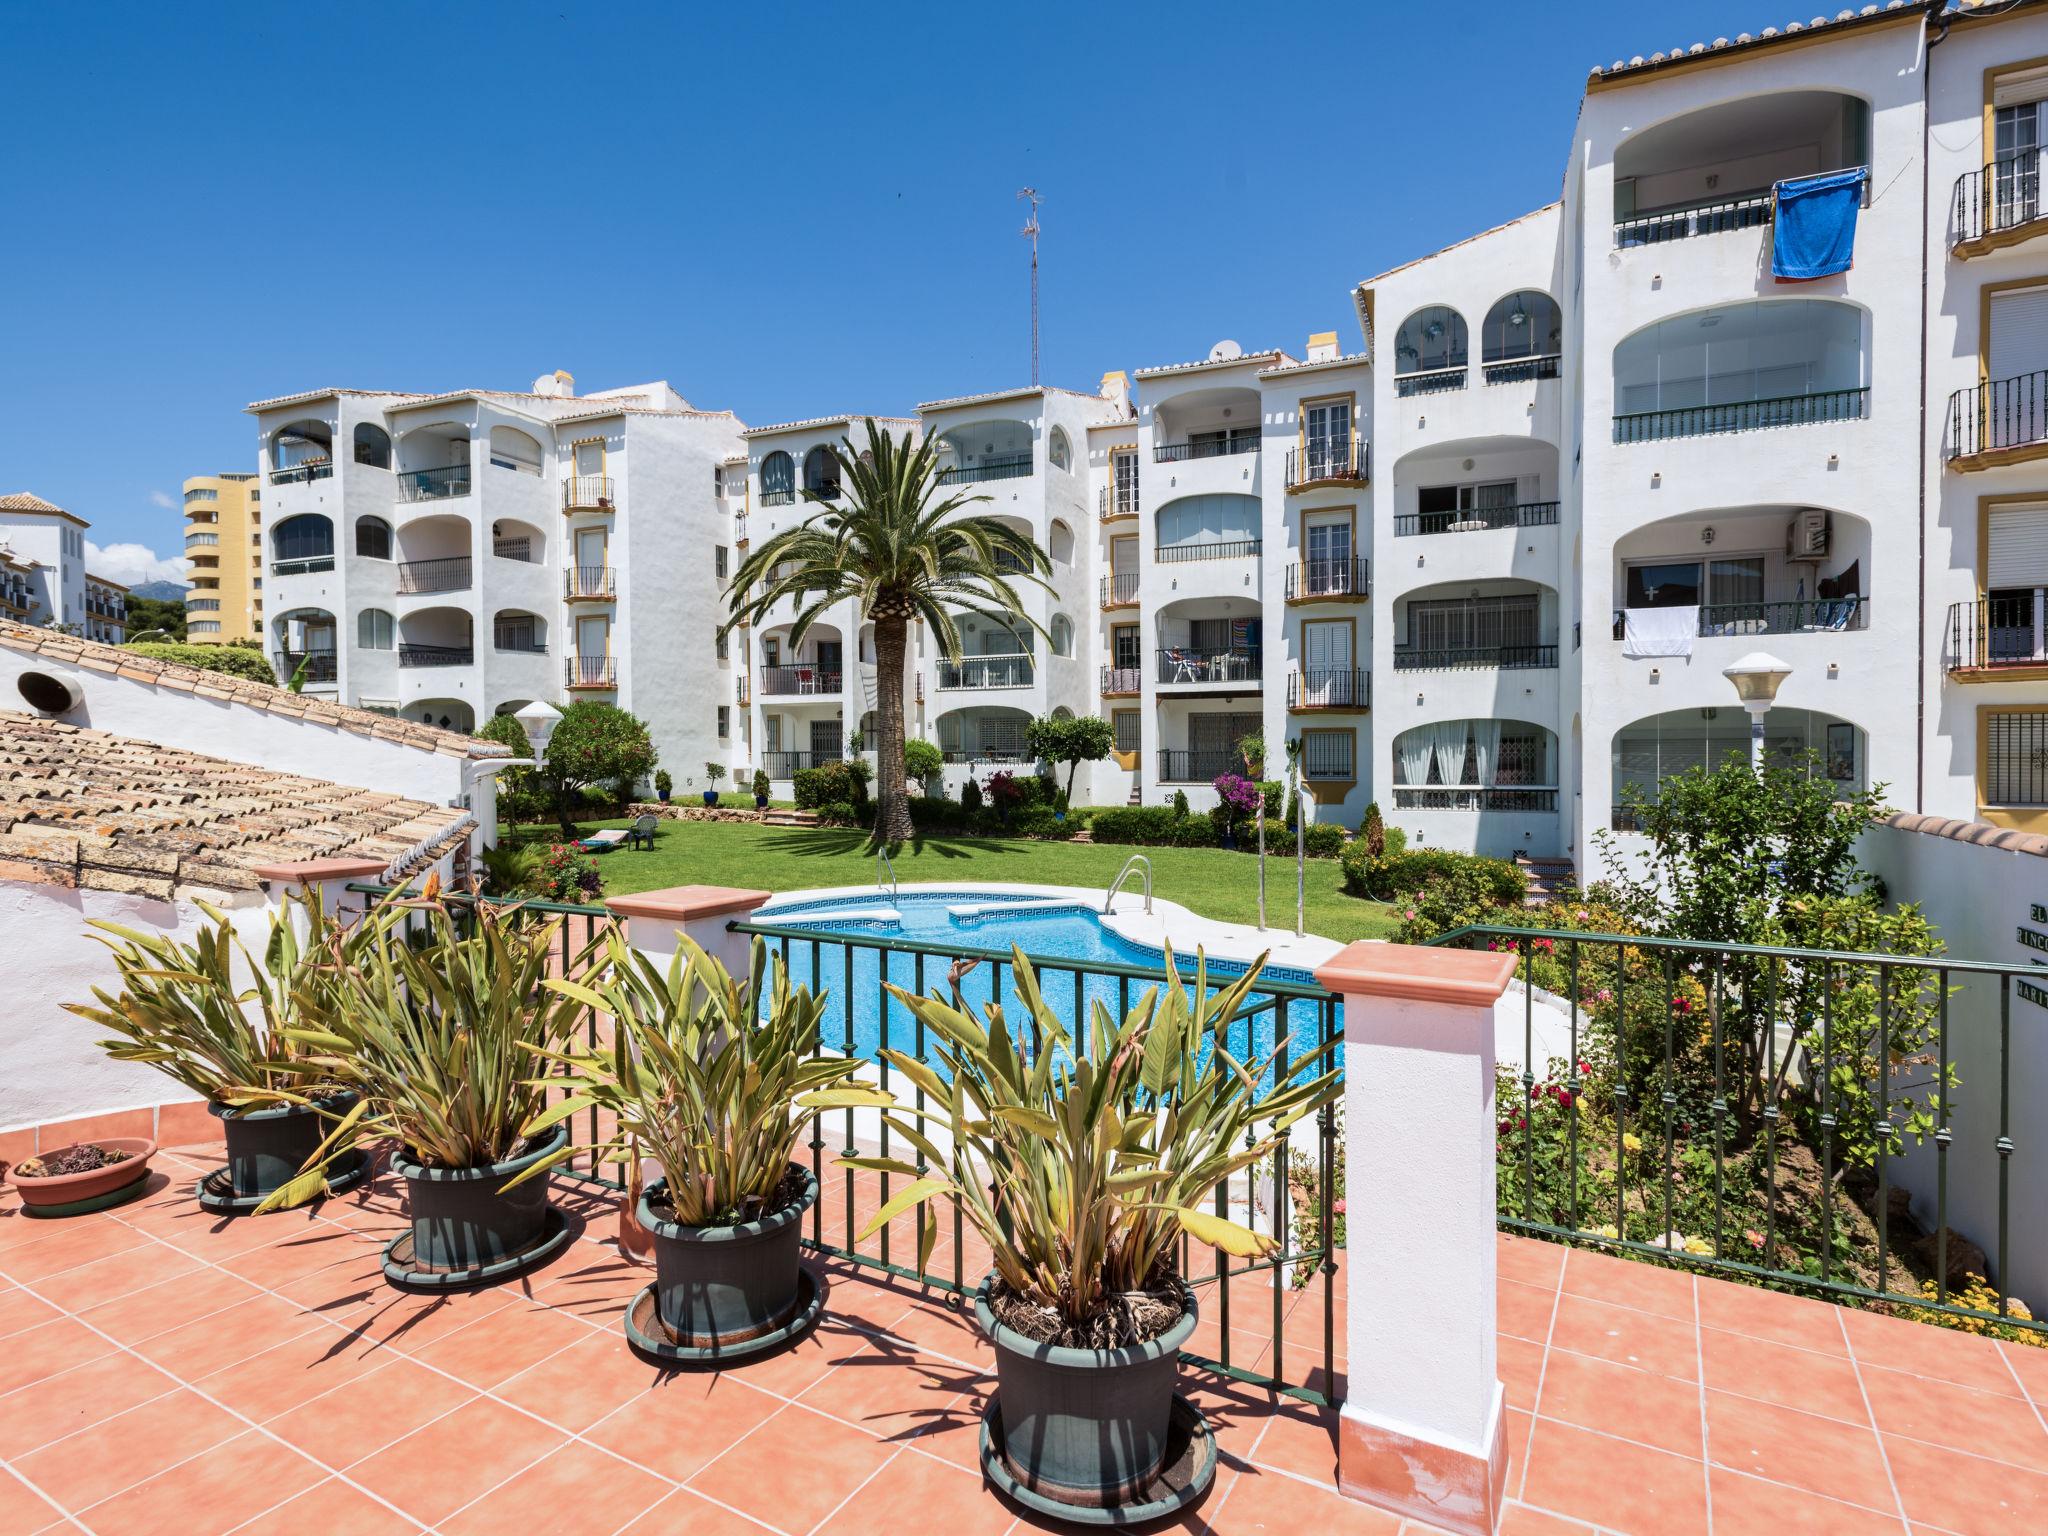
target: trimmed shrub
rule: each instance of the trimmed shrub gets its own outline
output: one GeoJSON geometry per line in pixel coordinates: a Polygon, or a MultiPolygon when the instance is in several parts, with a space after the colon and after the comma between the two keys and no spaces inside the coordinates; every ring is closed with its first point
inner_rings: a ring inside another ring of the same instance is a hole
{"type": "Polygon", "coordinates": [[[970,775],[963,784],[960,803],[964,811],[977,812],[983,808],[984,799],[980,784],[970,775]]]}
{"type": "Polygon", "coordinates": [[[1178,818],[1186,818],[1190,813],[1190,805],[1184,790],[1176,790],[1172,799],[1171,806],[1172,814],[1178,818]]]}
{"type": "Polygon", "coordinates": [[[260,651],[238,646],[184,644],[168,642],[135,642],[118,648],[146,658],[203,669],[258,682],[277,685],[279,681],[271,665],[260,651]]]}
{"type": "Polygon", "coordinates": [[[1390,834],[1386,854],[1375,860],[1364,838],[1357,839],[1343,852],[1344,886],[1352,894],[1393,902],[1417,894],[1433,881],[1455,881],[1457,892],[1492,905],[1518,907],[1527,898],[1527,878],[1513,862],[1461,853],[1450,849],[1397,849],[1390,834]]]}
{"type": "MultiPolygon", "coordinates": [[[[1345,849],[1345,830],[1340,823],[1308,823],[1303,839],[1304,851],[1309,858],[1337,858],[1345,849]]],[[[1282,855],[1291,857],[1295,851],[1296,835],[1293,825],[1269,816],[1264,821],[1267,852],[1269,856],[1282,855]]],[[[1256,849],[1256,829],[1247,840],[1241,833],[1240,846],[1256,849]]]]}
{"type": "Polygon", "coordinates": [[[1148,846],[1214,846],[1216,841],[1215,825],[1209,816],[1182,816],[1165,807],[1101,807],[1094,810],[1089,821],[1092,839],[1096,842],[1148,846]]]}
{"type": "Polygon", "coordinates": [[[855,807],[865,806],[868,799],[866,779],[855,769],[866,770],[866,765],[840,761],[814,768],[797,770],[792,777],[795,805],[797,809],[818,810],[829,805],[842,802],[855,807]]]}

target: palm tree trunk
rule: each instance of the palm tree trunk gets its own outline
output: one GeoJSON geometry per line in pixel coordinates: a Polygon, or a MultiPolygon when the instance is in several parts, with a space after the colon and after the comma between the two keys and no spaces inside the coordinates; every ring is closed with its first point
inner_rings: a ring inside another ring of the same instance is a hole
{"type": "Polygon", "coordinates": [[[877,746],[878,811],[875,832],[877,843],[892,844],[908,841],[914,832],[908,810],[904,770],[905,725],[904,710],[904,676],[908,622],[901,617],[877,617],[875,635],[878,691],[879,739],[877,746]]]}

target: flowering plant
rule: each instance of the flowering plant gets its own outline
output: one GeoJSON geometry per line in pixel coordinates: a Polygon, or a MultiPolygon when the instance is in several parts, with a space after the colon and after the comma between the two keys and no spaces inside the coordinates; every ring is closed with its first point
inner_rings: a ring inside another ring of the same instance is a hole
{"type": "Polygon", "coordinates": [[[987,799],[1000,811],[1005,812],[1014,807],[1023,799],[1024,791],[1013,773],[1002,769],[991,775],[987,787],[987,799]]]}
{"type": "Polygon", "coordinates": [[[1263,794],[1259,785],[1237,774],[1225,773],[1213,779],[1213,787],[1218,795],[1220,807],[1228,823],[1234,826],[1240,818],[1257,814],[1263,803],[1263,794]]]}
{"type": "Polygon", "coordinates": [[[576,902],[594,899],[602,893],[602,878],[593,859],[571,844],[555,844],[550,846],[531,882],[534,893],[542,899],[561,902],[576,902]]]}

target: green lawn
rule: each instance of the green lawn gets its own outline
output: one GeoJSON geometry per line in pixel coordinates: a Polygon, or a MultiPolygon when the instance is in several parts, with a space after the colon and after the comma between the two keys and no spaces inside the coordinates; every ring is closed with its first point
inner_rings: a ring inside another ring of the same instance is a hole
{"type": "MultiPolygon", "coordinates": [[[[979,881],[1068,885],[1101,890],[1131,852],[1144,852],[1153,864],[1155,895],[1215,919],[1250,924],[1257,916],[1257,861],[1254,855],[1210,849],[1150,848],[934,835],[908,846],[893,857],[900,883],[979,881]]],[[[873,881],[876,867],[864,831],[767,827],[748,823],[662,821],[653,851],[619,849],[597,858],[608,895],[687,884],[723,885],[781,892],[819,887],[867,885],[873,881]]],[[[1344,894],[1336,859],[1307,862],[1307,930],[1339,941],[1390,936],[1395,924],[1389,907],[1344,894]]],[[[1269,923],[1291,928],[1294,909],[1293,859],[1270,854],[1267,865],[1269,923]]],[[[550,825],[509,828],[507,841],[555,841],[560,833],[550,825]]],[[[580,825],[583,834],[626,822],[594,821],[580,825]]]]}

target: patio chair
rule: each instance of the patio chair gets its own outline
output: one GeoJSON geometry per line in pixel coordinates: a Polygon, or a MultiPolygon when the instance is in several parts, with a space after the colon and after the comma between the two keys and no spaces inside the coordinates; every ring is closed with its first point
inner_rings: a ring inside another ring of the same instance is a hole
{"type": "Polygon", "coordinates": [[[1174,682],[1190,682],[1199,680],[1199,663],[1177,648],[1168,647],[1166,651],[1166,659],[1174,668],[1174,682]]]}
{"type": "Polygon", "coordinates": [[[623,840],[628,847],[639,847],[652,851],[660,818],[652,813],[644,813],[635,819],[631,827],[622,834],[623,840]]]}
{"type": "Polygon", "coordinates": [[[628,829],[603,829],[577,842],[576,847],[594,855],[609,852],[626,842],[630,835],[628,829]]]}
{"type": "Polygon", "coordinates": [[[817,692],[817,679],[816,674],[811,668],[798,668],[798,690],[800,694],[813,694],[817,692]]]}

